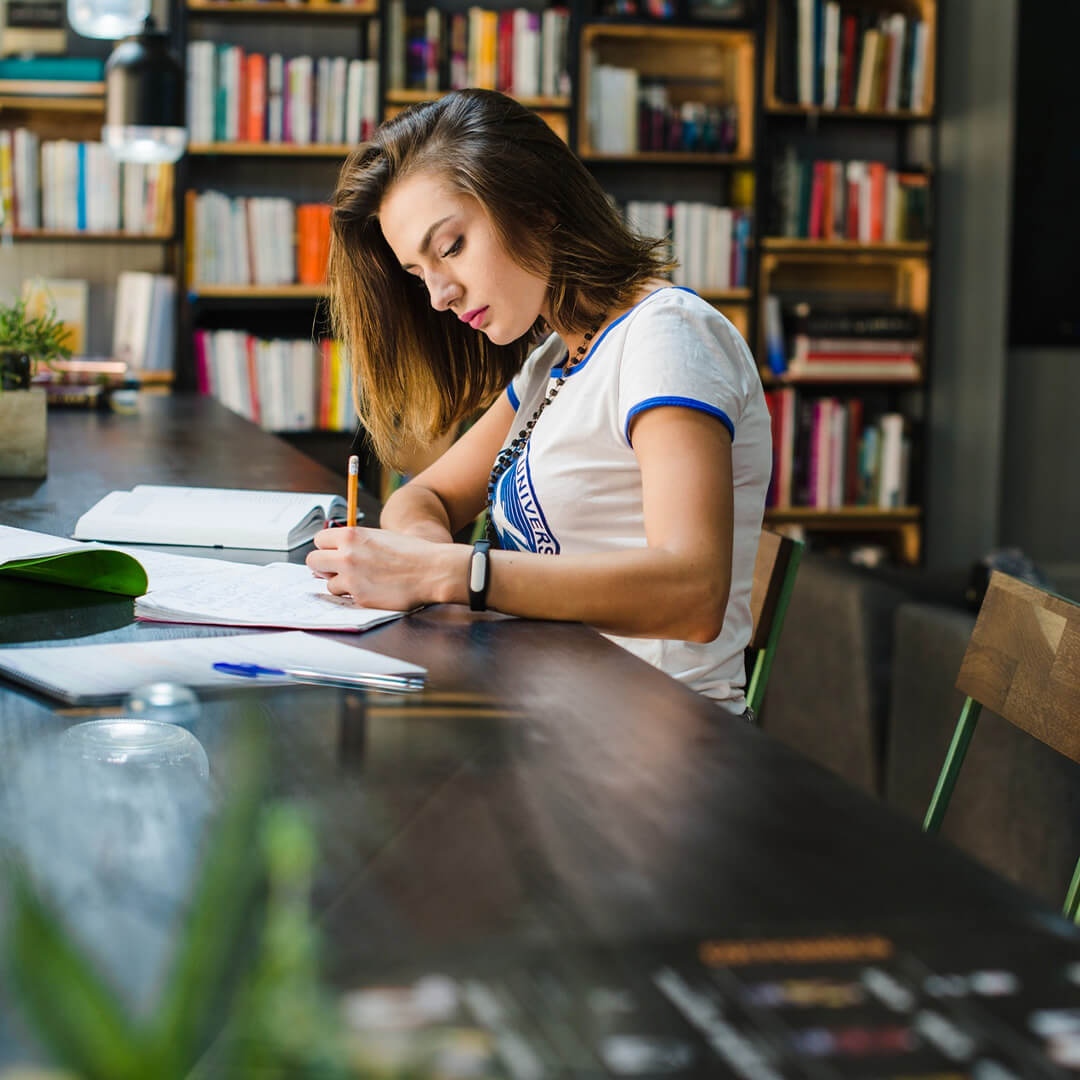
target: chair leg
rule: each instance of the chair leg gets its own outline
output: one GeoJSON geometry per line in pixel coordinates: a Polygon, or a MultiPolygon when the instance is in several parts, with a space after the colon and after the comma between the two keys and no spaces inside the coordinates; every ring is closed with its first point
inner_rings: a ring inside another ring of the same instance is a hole
{"type": "Polygon", "coordinates": [[[939,829],[954,788],[981,711],[981,705],[969,696],[965,702],[923,823],[923,832],[937,833],[939,829]]]}
{"type": "Polygon", "coordinates": [[[1066,897],[1063,912],[1065,917],[1075,922],[1080,921],[1080,861],[1078,859],[1066,897]]]}
{"type": "Polygon", "coordinates": [[[764,679],[767,675],[766,664],[766,649],[760,649],[755,658],[754,664],[745,695],[748,707],[752,709],[756,715],[759,709],[764,690],[764,679]]]}

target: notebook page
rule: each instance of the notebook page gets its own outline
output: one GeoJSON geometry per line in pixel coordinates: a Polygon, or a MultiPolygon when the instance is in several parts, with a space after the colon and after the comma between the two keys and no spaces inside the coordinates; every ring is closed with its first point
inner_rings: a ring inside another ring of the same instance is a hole
{"type": "Polygon", "coordinates": [[[51,535],[4,525],[0,525],[0,565],[17,560],[49,556],[74,551],[82,551],[99,545],[87,545],[51,535]]]}
{"type": "Polygon", "coordinates": [[[135,616],[141,618],[175,622],[351,631],[363,630],[400,616],[402,612],[362,607],[349,598],[330,595],[323,579],[318,578],[304,565],[277,562],[264,566],[229,564],[230,574],[192,574],[173,586],[157,588],[152,582],[149,592],[135,601],[135,616]]]}
{"type": "Polygon", "coordinates": [[[213,671],[214,662],[251,663],[269,667],[301,667],[331,674],[424,674],[423,667],[322,637],[296,632],[172,639],[152,642],[70,645],[53,647],[0,648],[0,673],[69,701],[87,701],[122,696],[139,686],[158,681],[170,681],[197,688],[233,689],[248,686],[289,684],[290,679],[267,676],[252,681],[213,671]]]}

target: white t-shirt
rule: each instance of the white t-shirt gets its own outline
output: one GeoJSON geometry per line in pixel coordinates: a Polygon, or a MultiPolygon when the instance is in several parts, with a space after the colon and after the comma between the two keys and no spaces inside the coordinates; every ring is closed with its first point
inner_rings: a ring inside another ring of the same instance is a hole
{"type": "MultiPolygon", "coordinates": [[[[605,329],[539,419],[524,451],[498,481],[493,502],[493,520],[504,548],[544,553],[593,553],[646,546],[640,469],[628,436],[632,417],[655,406],[675,405],[701,410],[716,417],[732,435],[734,498],[733,568],[729,599],[721,634],[709,644],[607,635],[609,639],[736,713],[745,710],[745,649],[751,633],[750,593],[771,463],[770,423],[759,376],[747,345],[728,319],[691,291],[677,286],[657,289],[605,329]]],[[[562,370],[567,353],[554,333],[531,354],[506,391],[517,412],[507,443],[516,437],[562,370]]]]}

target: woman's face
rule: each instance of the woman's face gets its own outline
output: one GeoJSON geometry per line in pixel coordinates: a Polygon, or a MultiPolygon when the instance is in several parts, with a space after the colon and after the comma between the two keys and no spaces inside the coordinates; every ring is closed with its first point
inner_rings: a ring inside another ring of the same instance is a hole
{"type": "Polygon", "coordinates": [[[499,240],[481,204],[471,196],[454,191],[438,174],[424,172],[410,175],[393,185],[380,204],[379,217],[383,234],[403,269],[417,279],[417,286],[426,289],[435,310],[448,310],[474,328],[485,333],[494,344],[507,345],[527,333],[539,315],[546,316],[547,282],[516,264],[499,240]]]}

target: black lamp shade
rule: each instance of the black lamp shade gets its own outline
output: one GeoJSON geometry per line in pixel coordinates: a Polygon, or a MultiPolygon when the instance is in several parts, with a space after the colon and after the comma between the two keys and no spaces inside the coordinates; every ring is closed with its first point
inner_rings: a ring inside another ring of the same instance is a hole
{"type": "Polygon", "coordinates": [[[105,68],[106,94],[106,124],[118,127],[158,127],[183,128],[185,123],[185,90],[183,69],[168,47],[168,34],[148,27],[139,33],[120,42],[111,53],[105,68]]]}

